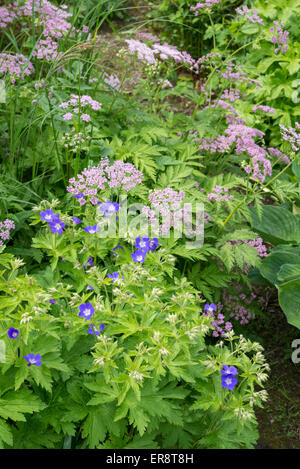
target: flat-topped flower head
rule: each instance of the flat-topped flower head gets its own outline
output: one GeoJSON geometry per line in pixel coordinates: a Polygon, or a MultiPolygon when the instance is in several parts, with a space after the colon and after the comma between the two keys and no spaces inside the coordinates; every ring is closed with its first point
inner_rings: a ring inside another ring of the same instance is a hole
{"type": "Polygon", "coordinates": [[[55,220],[49,223],[50,228],[52,233],[62,234],[63,232],[63,228],[65,227],[65,223],[61,221],[58,219],[55,220]]]}
{"type": "Polygon", "coordinates": [[[143,263],[145,259],[146,255],[146,252],[141,250],[137,250],[133,253],[131,253],[131,256],[134,262],[136,262],[143,263]]]}
{"type": "Polygon", "coordinates": [[[119,211],[119,204],[115,202],[108,201],[104,203],[99,203],[100,209],[103,214],[107,217],[108,217],[112,214],[119,211]]]}
{"type": "Polygon", "coordinates": [[[98,331],[95,325],[96,324],[89,325],[91,326],[88,330],[88,332],[89,334],[98,335],[105,329],[105,325],[101,323],[99,326],[99,330],[98,331]]]}
{"type": "Polygon", "coordinates": [[[144,238],[137,237],[135,241],[135,247],[138,251],[139,250],[147,252],[150,248],[150,241],[149,237],[142,237],[144,238]]]}
{"type": "Polygon", "coordinates": [[[95,311],[95,310],[90,302],[86,303],[79,306],[79,312],[78,316],[83,317],[86,319],[90,319],[94,313],[95,311]]]}
{"type": "Polygon", "coordinates": [[[19,334],[19,330],[12,327],[7,331],[9,338],[13,339],[17,339],[17,338],[19,334]]]}
{"type": "Polygon", "coordinates": [[[27,367],[28,366],[34,365],[36,366],[40,366],[42,363],[41,359],[41,355],[39,354],[33,355],[35,354],[29,354],[23,357],[28,363],[27,367]]]}
{"type": "Polygon", "coordinates": [[[94,234],[98,232],[101,229],[96,225],[92,225],[94,226],[88,226],[84,228],[84,232],[85,231],[90,234],[94,234]]]}

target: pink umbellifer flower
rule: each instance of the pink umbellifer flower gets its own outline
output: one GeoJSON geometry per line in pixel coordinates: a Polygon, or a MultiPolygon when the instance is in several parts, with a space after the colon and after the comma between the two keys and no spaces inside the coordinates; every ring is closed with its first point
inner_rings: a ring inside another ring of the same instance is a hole
{"type": "Polygon", "coordinates": [[[288,49],[289,36],[289,32],[283,29],[284,25],[282,22],[280,27],[278,21],[273,21],[274,27],[270,27],[270,32],[276,33],[272,35],[270,41],[274,44],[279,46],[275,49],[275,53],[281,52],[282,56],[288,49]]]}
{"type": "Polygon", "coordinates": [[[16,82],[16,79],[20,79],[24,80],[25,76],[28,76],[34,73],[34,68],[30,61],[22,54],[16,54],[0,53],[0,75],[8,73],[11,77],[11,82],[14,83],[16,82]]]}
{"type": "Polygon", "coordinates": [[[252,111],[255,112],[260,109],[261,110],[265,113],[274,114],[275,110],[275,109],[268,106],[259,105],[252,107],[252,111]]]}
{"type": "Polygon", "coordinates": [[[282,136],[282,138],[290,143],[293,150],[296,152],[300,150],[300,134],[295,129],[300,130],[300,125],[297,121],[295,124],[296,128],[290,127],[287,128],[280,124],[280,128],[281,128],[280,132],[282,136]]]}
{"type": "Polygon", "coordinates": [[[83,114],[80,116],[81,120],[82,120],[86,122],[89,122],[91,120],[91,116],[87,114],[83,114]]]}
{"type": "Polygon", "coordinates": [[[209,8],[213,6],[214,4],[218,4],[220,3],[219,0],[205,0],[205,3],[200,3],[200,2],[195,5],[190,7],[190,11],[195,11],[195,16],[197,16],[199,15],[199,11],[198,10],[202,8],[209,8]]]}
{"type": "Polygon", "coordinates": [[[258,11],[254,9],[250,10],[249,9],[247,6],[244,6],[240,8],[236,8],[236,13],[237,11],[238,16],[245,16],[245,17],[249,22],[253,23],[257,23],[262,25],[264,24],[262,19],[258,16],[258,11]]]}
{"type": "Polygon", "coordinates": [[[69,112],[63,115],[63,119],[68,121],[72,119],[73,118],[73,114],[69,112]]]}
{"type": "Polygon", "coordinates": [[[9,219],[7,219],[3,221],[5,222],[0,222],[0,246],[4,244],[3,241],[8,241],[10,237],[10,231],[13,229],[15,229],[15,225],[13,221],[9,219]]]}
{"type": "Polygon", "coordinates": [[[184,220],[184,216],[188,217],[188,213],[183,211],[182,203],[185,198],[185,192],[181,190],[178,192],[168,187],[162,190],[156,190],[150,193],[148,199],[151,204],[151,208],[145,205],[142,209],[142,213],[148,218],[148,222],[156,228],[161,236],[167,235],[172,227],[175,229],[181,226],[182,221],[184,220]],[[161,217],[161,223],[159,222],[161,217]]]}
{"type": "Polygon", "coordinates": [[[280,150],[279,150],[275,148],[272,147],[268,148],[269,153],[273,156],[277,158],[280,162],[282,162],[287,165],[291,162],[288,156],[283,154],[280,150]]]}
{"type": "Polygon", "coordinates": [[[99,204],[98,193],[108,188],[124,190],[127,192],[134,188],[137,184],[141,184],[143,179],[143,173],[136,169],[134,165],[130,163],[125,163],[122,161],[115,161],[110,167],[109,158],[101,159],[100,165],[85,169],[82,173],[77,175],[77,179],[72,177],[69,181],[69,186],[67,187],[67,191],[73,194],[77,198],[79,193],[81,197],[77,199],[82,206],[88,201],[93,205],[99,204]]]}
{"type": "Polygon", "coordinates": [[[255,128],[248,127],[242,124],[230,124],[225,131],[226,135],[220,136],[215,139],[207,138],[202,139],[199,144],[199,149],[208,151],[212,153],[218,152],[221,153],[225,153],[234,151],[238,155],[244,153],[250,155],[252,165],[248,165],[243,168],[249,175],[253,170],[252,177],[253,178],[263,183],[267,175],[271,176],[272,172],[272,168],[271,163],[268,159],[268,153],[263,147],[255,142],[255,138],[259,138],[261,139],[265,136],[263,132],[255,128]]]}
{"type": "Polygon", "coordinates": [[[128,46],[129,51],[132,55],[136,53],[138,58],[143,61],[149,63],[147,64],[152,64],[156,65],[156,61],[153,50],[148,46],[142,42],[137,40],[131,39],[127,40],[125,40],[128,46]]]}
{"type": "Polygon", "coordinates": [[[234,196],[232,195],[228,195],[228,188],[225,188],[221,186],[217,185],[212,190],[212,192],[207,195],[207,197],[211,202],[211,200],[215,200],[217,202],[226,201],[224,202],[229,202],[229,200],[234,198],[234,196]]]}
{"type": "Polygon", "coordinates": [[[82,113],[82,109],[89,107],[95,111],[101,110],[102,104],[95,100],[93,100],[90,96],[86,95],[79,96],[72,93],[70,100],[69,101],[63,102],[58,106],[65,110],[69,109],[72,112],[68,112],[63,116],[64,120],[72,120],[73,114],[80,115],[81,120],[85,122],[90,122],[91,118],[90,114],[82,113]]]}

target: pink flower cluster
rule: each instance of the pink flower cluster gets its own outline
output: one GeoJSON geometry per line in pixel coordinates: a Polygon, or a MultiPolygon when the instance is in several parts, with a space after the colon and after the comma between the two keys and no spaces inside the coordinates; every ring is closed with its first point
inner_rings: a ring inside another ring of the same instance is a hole
{"type": "Polygon", "coordinates": [[[234,196],[232,195],[228,195],[228,188],[223,187],[219,185],[216,185],[212,190],[212,192],[207,195],[208,200],[213,201],[211,200],[215,200],[217,202],[226,201],[224,202],[229,202],[229,200],[234,198],[234,196]]]}
{"type": "Polygon", "coordinates": [[[261,237],[250,240],[234,241],[228,241],[227,244],[232,245],[237,245],[242,243],[247,244],[252,247],[255,248],[261,258],[267,257],[268,253],[267,251],[267,247],[263,244],[263,241],[261,237]]]}
{"type": "Polygon", "coordinates": [[[118,77],[112,74],[109,76],[105,74],[103,76],[103,81],[110,87],[106,87],[106,89],[108,89],[112,88],[119,91],[121,83],[118,77]]]}
{"type": "Polygon", "coordinates": [[[125,40],[128,46],[129,51],[133,56],[136,52],[138,58],[143,61],[147,62],[148,64],[152,64],[156,65],[156,60],[154,55],[154,51],[148,46],[142,42],[138,40],[132,39],[128,39],[130,40],[125,40]]]}
{"type": "Polygon", "coordinates": [[[250,320],[254,318],[254,314],[250,312],[247,308],[250,304],[251,305],[254,301],[256,305],[264,306],[266,302],[266,298],[263,291],[263,294],[259,287],[254,287],[249,291],[245,293],[242,292],[243,289],[241,285],[236,285],[236,294],[227,294],[226,288],[223,290],[222,299],[223,303],[223,307],[229,312],[230,310],[229,316],[239,322],[243,325],[248,324],[250,320]]]}
{"type": "Polygon", "coordinates": [[[255,142],[255,138],[264,138],[264,133],[257,129],[248,127],[242,124],[230,124],[225,131],[225,135],[219,135],[216,139],[206,138],[201,139],[199,145],[199,149],[209,151],[212,153],[218,152],[223,153],[229,152],[235,143],[235,152],[238,156],[242,153],[247,153],[251,158],[252,167],[249,163],[244,169],[248,175],[252,173],[252,178],[258,179],[263,183],[267,175],[271,176],[272,172],[271,162],[267,158],[268,154],[266,150],[255,142]]]}
{"type": "Polygon", "coordinates": [[[279,150],[275,148],[271,147],[267,149],[271,155],[275,157],[281,162],[285,163],[287,165],[291,162],[288,156],[284,154],[279,150]]]}
{"type": "Polygon", "coordinates": [[[245,75],[245,73],[241,70],[241,66],[238,68],[233,62],[229,61],[230,62],[227,62],[225,71],[221,70],[216,70],[216,72],[221,74],[222,77],[231,81],[236,82],[246,83],[255,85],[258,87],[263,87],[262,83],[245,75]]]}
{"type": "Polygon", "coordinates": [[[128,192],[138,184],[141,184],[143,179],[143,173],[136,169],[134,165],[130,163],[125,163],[122,161],[116,161],[110,166],[108,157],[101,160],[100,164],[91,168],[85,169],[82,173],[77,175],[77,179],[72,177],[69,181],[70,185],[67,187],[67,191],[73,194],[78,200],[81,206],[82,205],[86,204],[88,200],[93,205],[99,204],[99,200],[97,197],[99,191],[103,191],[108,187],[112,189],[117,188],[128,192]]]}
{"type": "Polygon", "coordinates": [[[29,60],[25,56],[21,54],[0,53],[0,74],[4,74],[8,73],[10,75],[12,83],[16,83],[16,79],[22,78],[24,81],[24,75],[29,76],[35,71],[33,66],[29,60]]]}
{"type": "Polygon", "coordinates": [[[185,198],[185,192],[181,190],[178,192],[168,187],[162,190],[156,190],[150,193],[148,199],[151,204],[151,208],[145,205],[142,209],[142,213],[148,218],[149,223],[157,228],[161,236],[167,235],[172,227],[176,229],[179,227],[183,219],[182,203],[185,198]],[[162,218],[162,223],[159,225],[160,217],[162,218]]]}
{"type": "MultiPolygon", "coordinates": [[[[220,97],[221,100],[227,99],[228,100],[231,102],[233,102],[241,98],[240,90],[238,89],[230,89],[232,90],[225,89],[220,97]]],[[[242,95],[245,96],[247,95],[242,95]]]]}
{"type": "Polygon", "coordinates": [[[255,112],[260,109],[261,110],[265,113],[274,114],[275,110],[275,109],[268,106],[261,105],[257,105],[252,108],[252,111],[255,112]]]}
{"type": "Polygon", "coordinates": [[[199,69],[203,69],[209,67],[207,66],[212,66],[216,63],[215,62],[222,58],[221,54],[213,51],[199,58],[195,61],[194,62],[193,66],[190,71],[194,71],[197,74],[199,74],[199,69]]]}
{"type": "Polygon", "coordinates": [[[211,107],[220,107],[224,110],[228,111],[232,114],[228,114],[224,115],[224,117],[229,125],[238,124],[245,124],[246,122],[244,119],[240,118],[238,113],[236,109],[231,104],[227,102],[222,99],[217,99],[219,100],[214,101],[211,107]]]}
{"type": "Polygon", "coordinates": [[[202,8],[209,8],[213,6],[214,4],[218,4],[220,3],[219,0],[205,0],[205,3],[198,3],[194,6],[192,6],[190,7],[190,11],[195,11],[195,16],[197,16],[199,15],[199,11],[198,10],[202,8]]]}
{"type": "Polygon", "coordinates": [[[180,51],[174,46],[172,46],[167,43],[162,44],[158,43],[153,44],[152,47],[148,46],[142,42],[134,39],[130,39],[125,41],[128,45],[129,52],[132,54],[137,53],[138,58],[150,64],[157,65],[156,54],[161,60],[173,59],[177,63],[184,63],[193,66],[195,61],[188,53],[184,51],[180,51]]]}
{"type": "Polygon", "coordinates": [[[88,106],[90,106],[92,110],[96,111],[101,109],[102,104],[97,101],[93,100],[90,96],[86,95],[79,96],[71,93],[71,97],[69,101],[61,103],[59,107],[63,109],[68,109],[69,107],[72,112],[70,111],[63,115],[64,120],[72,120],[73,114],[80,114],[80,119],[88,123],[91,119],[90,115],[85,113],[85,114],[81,113],[82,109],[88,106]]]}
{"type": "Polygon", "coordinates": [[[275,53],[278,53],[280,50],[282,55],[286,52],[288,48],[289,36],[289,32],[284,30],[284,24],[285,23],[281,22],[281,27],[277,21],[274,21],[273,23],[275,27],[271,27],[270,30],[272,33],[276,33],[271,36],[271,42],[274,44],[278,44],[278,46],[275,50],[275,53]]]}
{"type": "Polygon", "coordinates": [[[244,5],[242,8],[236,8],[236,13],[237,11],[238,16],[245,16],[248,21],[252,23],[257,23],[263,25],[264,25],[263,21],[258,15],[258,11],[254,9],[250,10],[249,9],[248,7],[244,5]]]}
{"type": "MultiPolygon", "coordinates": [[[[72,150],[75,154],[79,148],[85,151],[89,149],[88,148],[87,145],[86,147],[87,141],[91,140],[91,136],[84,137],[82,132],[79,132],[78,134],[74,133],[73,134],[67,133],[61,138],[64,142],[64,147],[68,150],[72,150]]],[[[74,130],[75,132],[75,129],[75,128],[72,128],[72,132],[74,130]]]]}
{"type": "Polygon", "coordinates": [[[282,138],[290,143],[292,148],[296,152],[300,150],[300,134],[295,129],[300,130],[300,125],[297,121],[295,124],[296,128],[290,127],[287,128],[280,124],[282,138]]]}
{"type": "MultiPolygon", "coordinates": [[[[6,8],[2,7],[0,9],[0,26],[5,27],[16,19],[26,18],[30,21],[32,21],[32,16],[34,12],[37,24],[42,28],[42,38],[39,40],[33,53],[38,59],[45,59],[49,61],[55,60],[61,56],[61,53],[58,53],[58,40],[71,31],[71,35],[74,36],[76,30],[67,19],[73,15],[67,12],[63,7],[57,7],[47,0],[27,0],[23,6],[16,2],[8,4],[6,8]]],[[[87,32],[87,27],[83,26],[82,32],[87,32]]]]}
{"type": "Polygon", "coordinates": [[[221,313],[222,308],[222,304],[218,303],[215,308],[217,309],[213,310],[208,310],[202,314],[204,316],[213,318],[212,325],[214,329],[215,330],[211,333],[215,337],[225,337],[227,333],[231,330],[232,330],[232,324],[229,320],[225,322],[225,317],[226,316],[221,313]]]}
{"type": "Polygon", "coordinates": [[[15,12],[11,7],[9,4],[10,8],[2,7],[0,7],[0,28],[6,28],[8,24],[13,22],[17,16],[15,12]]]}
{"type": "Polygon", "coordinates": [[[10,236],[10,230],[15,229],[15,225],[13,221],[8,219],[7,219],[3,221],[5,222],[0,222],[0,246],[4,244],[3,241],[5,241],[9,240],[10,236]]]}
{"type": "Polygon", "coordinates": [[[138,35],[139,37],[144,38],[151,41],[159,42],[160,40],[159,38],[148,33],[140,32],[138,35]]]}
{"type": "Polygon", "coordinates": [[[153,47],[154,53],[158,55],[160,59],[162,59],[166,60],[170,58],[174,60],[177,63],[185,63],[191,66],[194,65],[195,61],[188,53],[184,51],[180,51],[174,46],[172,46],[167,43],[161,44],[157,43],[153,45],[153,47]]]}

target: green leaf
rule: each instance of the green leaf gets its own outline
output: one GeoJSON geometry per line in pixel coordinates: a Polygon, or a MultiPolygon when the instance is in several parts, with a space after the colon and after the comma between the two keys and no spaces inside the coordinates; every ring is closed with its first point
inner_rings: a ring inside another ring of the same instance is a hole
{"type": "Polygon", "coordinates": [[[283,284],[278,286],[278,293],[279,303],[286,316],[289,323],[290,324],[300,329],[300,279],[292,280],[283,284]]]}
{"type": "Polygon", "coordinates": [[[1,440],[5,443],[11,446],[13,445],[13,437],[12,433],[8,424],[1,419],[0,420],[0,443],[1,441],[1,440]]]}
{"type": "Polygon", "coordinates": [[[272,244],[293,243],[300,243],[300,223],[296,216],[284,208],[270,205],[266,205],[263,207],[262,220],[259,219],[256,210],[252,207],[250,208],[252,219],[252,225],[254,230],[262,234],[265,240],[271,242],[272,244]]]}
{"type": "Polygon", "coordinates": [[[94,448],[101,442],[105,439],[107,431],[106,425],[104,424],[102,414],[102,410],[101,409],[95,410],[90,411],[88,416],[85,421],[82,428],[82,434],[83,438],[87,438],[89,448],[94,448]]]}

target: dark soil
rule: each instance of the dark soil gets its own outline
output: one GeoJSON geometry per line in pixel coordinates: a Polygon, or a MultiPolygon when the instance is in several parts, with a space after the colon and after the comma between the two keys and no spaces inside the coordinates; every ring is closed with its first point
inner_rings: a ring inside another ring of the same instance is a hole
{"type": "Polygon", "coordinates": [[[276,292],[274,292],[274,296],[271,300],[264,317],[258,319],[254,327],[257,338],[265,348],[264,354],[266,357],[271,369],[268,381],[266,381],[266,389],[269,395],[268,401],[264,404],[264,408],[256,410],[256,414],[259,424],[259,430],[260,438],[256,448],[283,449],[300,449],[300,364],[294,364],[290,358],[294,350],[291,345],[294,339],[300,339],[300,330],[288,324],[285,316],[278,304],[276,292]]]}

